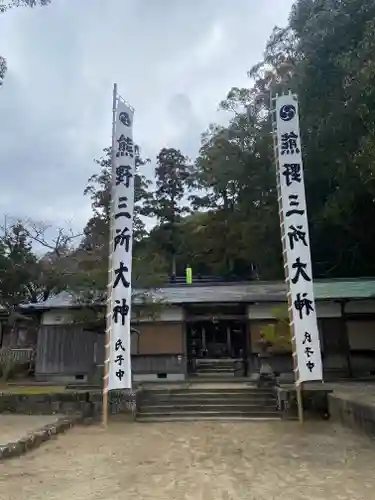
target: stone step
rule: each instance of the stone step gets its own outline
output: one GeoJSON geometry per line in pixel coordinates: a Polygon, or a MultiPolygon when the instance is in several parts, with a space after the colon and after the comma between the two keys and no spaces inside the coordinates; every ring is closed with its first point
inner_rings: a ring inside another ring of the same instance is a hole
{"type": "Polygon", "coordinates": [[[206,365],[207,366],[203,366],[197,367],[195,368],[196,373],[204,373],[209,372],[216,373],[223,373],[232,372],[236,371],[236,367],[233,365],[225,365],[214,367],[216,366],[206,365]]]}
{"type": "Polygon", "coordinates": [[[102,390],[102,385],[98,384],[99,385],[95,385],[91,384],[92,385],[86,384],[68,384],[66,387],[67,390],[89,391],[98,390],[102,390]]]}
{"type": "Polygon", "coordinates": [[[224,371],[197,371],[196,374],[197,377],[212,377],[212,378],[216,377],[220,377],[224,376],[229,377],[233,377],[235,376],[235,372],[233,371],[226,371],[222,370],[224,371]]]}
{"type": "Polygon", "coordinates": [[[238,404],[242,403],[247,404],[266,404],[273,403],[277,401],[277,399],[272,397],[258,397],[256,398],[252,397],[240,398],[242,397],[232,398],[200,398],[189,396],[177,398],[169,397],[157,397],[159,398],[145,397],[139,399],[139,404],[146,404],[150,405],[157,404],[182,404],[186,403],[197,404],[220,404],[224,403],[231,404],[238,404]]]}
{"type": "Polygon", "coordinates": [[[214,367],[210,365],[205,366],[197,367],[196,370],[197,373],[214,372],[220,373],[224,372],[224,373],[233,371],[233,373],[236,369],[236,367],[232,365],[230,366],[224,366],[214,367]]]}
{"type": "Polygon", "coordinates": [[[276,406],[276,398],[197,398],[188,397],[184,398],[143,398],[139,400],[139,405],[167,405],[190,404],[202,405],[203,404],[256,404],[260,405],[275,404],[276,406]]]}
{"type": "Polygon", "coordinates": [[[241,398],[198,398],[190,396],[178,398],[168,397],[158,397],[160,398],[144,397],[138,401],[141,404],[150,404],[148,405],[157,404],[185,404],[183,403],[199,404],[212,403],[210,404],[224,403],[233,404],[237,403],[254,404],[264,404],[276,402],[276,398],[270,397],[261,397],[253,398],[255,397],[241,398]]]}
{"type": "Polygon", "coordinates": [[[166,412],[159,412],[139,413],[136,418],[137,421],[152,421],[164,419],[168,419],[183,420],[190,419],[194,420],[211,419],[215,420],[220,419],[241,419],[245,418],[250,419],[258,418],[281,419],[280,414],[276,411],[269,410],[248,412],[244,411],[233,411],[219,412],[215,411],[177,411],[168,413],[166,412]]]}
{"type": "Polygon", "coordinates": [[[235,362],[223,362],[219,363],[195,363],[195,366],[198,368],[203,368],[208,367],[213,368],[228,367],[232,367],[241,365],[241,363],[235,362]]]}
{"type": "Polygon", "coordinates": [[[144,391],[145,394],[162,395],[171,395],[175,396],[191,394],[196,395],[220,395],[224,397],[229,397],[232,395],[242,395],[246,396],[253,395],[271,395],[275,398],[275,392],[271,389],[262,389],[250,388],[234,389],[230,388],[226,389],[204,388],[170,389],[166,389],[149,389],[144,391]]]}
{"type": "MultiPolygon", "coordinates": [[[[235,384],[239,386],[244,385],[252,385],[248,382],[252,379],[249,378],[240,373],[244,371],[242,369],[236,371],[236,376],[234,381],[232,376],[229,377],[224,375],[212,377],[211,383],[214,384],[229,384],[227,383],[235,384]]],[[[190,373],[188,379],[190,383],[199,384],[203,383],[205,385],[208,381],[206,379],[203,381],[198,378],[196,373],[190,373]]]]}
{"type": "Polygon", "coordinates": [[[153,413],[166,413],[191,412],[197,412],[206,411],[212,412],[225,413],[233,411],[246,412],[248,413],[270,411],[277,411],[276,404],[272,403],[267,405],[239,403],[241,404],[201,404],[187,403],[185,404],[179,404],[173,405],[169,404],[141,405],[139,412],[140,414],[153,413]]]}
{"type": "Polygon", "coordinates": [[[272,396],[258,396],[242,397],[240,396],[228,398],[222,397],[199,397],[190,395],[179,397],[167,396],[149,397],[145,396],[140,400],[140,404],[183,404],[187,403],[196,404],[215,404],[222,402],[226,402],[229,404],[269,404],[276,403],[276,398],[272,396]]]}
{"type": "Polygon", "coordinates": [[[161,421],[189,421],[210,420],[215,421],[265,419],[280,419],[280,414],[277,409],[277,402],[276,395],[273,389],[245,385],[239,386],[235,384],[217,384],[213,383],[201,386],[197,385],[183,388],[169,388],[149,389],[142,394],[137,420],[142,422],[161,421]]]}
{"type": "Polygon", "coordinates": [[[207,368],[214,369],[219,369],[225,367],[229,368],[237,366],[239,363],[232,362],[228,362],[216,363],[208,362],[206,363],[198,363],[195,365],[197,369],[203,369],[207,368]]]}
{"type": "Polygon", "coordinates": [[[275,421],[280,420],[280,416],[275,414],[275,415],[265,417],[263,416],[258,417],[256,416],[244,416],[246,415],[238,416],[201,416],[203,415],[195,416],[182,416],[162,415],[154,416],[146,415],[137,417],[137,422],[142,423],[151,423],[174,422],[196,422],[200,421],[215,422],[247,422],[258,421],[256,422],[265,421],[263,422],[271,421],[275,421]]]}
{"type": "Polygon", "coordinates": [[[208,408],[216,409],[219,411],[231,408],[239,409],[243,408],[252,409],[256,408],[277,409],[277,401],[271,401],[266,403],[260,402],[255,402],[243,401],[232,404],[232,402],[220,401],[205,403],[207,402],[189,401],[184,402],[148,402],[140,404],[138,408],[141,413],[145,408],[148,412],[150,408],[182,409],[197,408],[198,410],[208,408]]]}
{"type": "Polygon", "coordinates": [[[214,361],[210,360],[204,361],[206,360],[195,361],[196,366],[205,366],[209,365],[211,366],[232,365],[240,363],[240,361],[232,360],[225,360],[219,361],[221,360],[214,361]]]}

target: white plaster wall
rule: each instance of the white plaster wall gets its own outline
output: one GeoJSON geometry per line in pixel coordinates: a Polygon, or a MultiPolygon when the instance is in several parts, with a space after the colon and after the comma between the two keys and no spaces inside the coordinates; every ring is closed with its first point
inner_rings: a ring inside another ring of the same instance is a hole
{"type": "Polygon", "coordinates": [[[375,313],[375,300],[365,300],[361,301],[354,301],[348,302],[345,306],[345,312],[348,313],[375,313]]]}
{"type": "Polygon", "coordinates": [[[59,325],[72,323],[73,319],[72,312],[68,310],[60,309],[54,309],[52,310],[46,311],[42,314],[41,323],[43,325],[59,325]]]}
{"type": "Polygon", "coordinates": [[[316,306],[317,316],[319,318],[337,318],[341,317],[341,308],[340,304],[333,302],[316,302],[316,306]]]}
{"type": "MultiPolygon", "coordinates": [[[[275,317],[274,312],[281,307],[285,307],[285,304],[281,303],[259,303],[248,306],[247,315],[248,318],[253,320],[270,319],[275,317]]],[[[316,305],[317,314],[318,318],[335,318],[341,316],[341,312],[340,305],[334,302],[317,302],[316,305]]]]}
{"type": "MultiPolygon", "coordinates": [[[[62,309],[54,309],[42,313],[41,324],[46,325],[59,325],[72,323],[73,319],[73,315],[71,311],[62,309]]],[[[184,316],[183,309],[180,307],[170,306],[172,307],[166,306],[154,318],[150,318],[145,316],[140,319],[140,322],[158,321],[165,322],[176,322],[183,321],[184,316]]],[[[135,316],[133,313],[132,317],[134,320],[135,316]]]]}
{"type": "MultiPolygon", "coordinates": [[[[178,322],[183,321],[184,317],[184,313],[182,308],[177,306],[164,306],[155,316],[150,318],[145,315],[140,318],[140,322],[160,321],[161,322],[178,322]]],[[[132,315],[133,319],[136,315],[132,315]]]]}
{"type": "Polygon", "coordinates": [[[352,350],[375,350],[375,321],[355,321],[349,320],[347,323],[348,334],[350,346],[352,350]]]}
{"type": "Polygon", "coordinates": [[[247,311],[247,317],[250,319],[269,319],[274,318],[274,311],[282,307],[286,307],[286,303],[259,303],[248,306],[247,311]]]}

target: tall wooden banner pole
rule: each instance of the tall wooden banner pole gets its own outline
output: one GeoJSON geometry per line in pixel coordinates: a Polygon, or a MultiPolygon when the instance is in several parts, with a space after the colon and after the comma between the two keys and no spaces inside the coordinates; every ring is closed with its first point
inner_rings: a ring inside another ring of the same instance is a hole
{"type": "Polygon", "coordinates": [[[284,211],[282,200],[281,187],[281,178],[279,156],[279,149],[276,119],[275,117],[276,109],[276,100],[278,96],[277,93],[274,97],[271,93],[270,98],[271,106],[272,128],[274,151],[276,170],[276,181],[278,205],[283,258],[284,271],[287,288],[288,313],[289,321],[289,327],[292,347],[293,365],[295,380],[295,384],[297,399],[298,417],[301,424],[303,423],[304,418],[303,414],[302,393],[302,385],[298,380],[298,363],[296,345],[295,329],[294,325],[292,309],[292,303],[290,281],[286,248],[286,237],[284,211]]]}
{"type": "MultiPolygon", "coordinates": [[[[114,221],[114,208],[113,185],[112,181],[110,212],[109,245],[108,270],[107,301],[106,322],[104,368],[103,383],[103,399],[102,422],[106,428],[108,424],[109,389],[110,350],[111,335],[112,325],[112,300],[113,278],[113,261],[114,221]]],[[[111,154],[112,178],[114,178],[115,164],[115,143],[116,123],[117,85],[115,82],[113,90],[112,123],[112,143],[111,154]]]]}
{"type": "Polygon", "coordinates": [[[305,384],[323,380],[323,368],[316,308],[312,266],[306,196],[302,152],[298,97],[290,91],[272,98],[273,135],[276,166],[277,186],[281,235],[289,318],[299,422],[303,423],[304,418],[303,409],[303,396],[302,389],[306,390],[305,384]]]}
{"type": "Polygon", "coordinates": [[[299,422],[302,424],[304,421],[303,400],[302,395],[303,386],[303,384],[302,382],[297,384],[296,389],[297,398],[298,416],[299,422]]]}

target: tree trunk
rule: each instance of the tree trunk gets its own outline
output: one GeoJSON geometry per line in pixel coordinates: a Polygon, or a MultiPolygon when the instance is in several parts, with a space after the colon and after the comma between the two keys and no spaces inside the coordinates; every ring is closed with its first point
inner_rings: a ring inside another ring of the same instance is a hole
{"type": "Polygon", "coordinates": [[[176,257],[174,252],[172,255],[172,278],[175,278],[176,276],[176,257]]]}

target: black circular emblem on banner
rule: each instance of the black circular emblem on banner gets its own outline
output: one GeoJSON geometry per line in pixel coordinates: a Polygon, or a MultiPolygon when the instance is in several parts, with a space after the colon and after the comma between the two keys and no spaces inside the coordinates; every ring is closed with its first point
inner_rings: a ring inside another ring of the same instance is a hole
{"type": "Polygon", "coordinates": [[[122,124],[128,127],[132,126],[131,125],[131,122],[129,114],[126,112],[121,112],[119,115],[119,119],[122,124]]]}
{"type": "Polygon", "coordinates": [[[288,104],[290,105],[283,105],[280,110],[280,118],[284,121],[289,121],[293,119],[295,117],[296,113],[296,109],[294,105],[288,104]]]}

